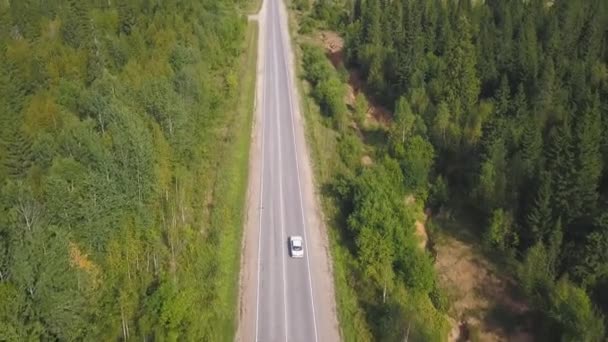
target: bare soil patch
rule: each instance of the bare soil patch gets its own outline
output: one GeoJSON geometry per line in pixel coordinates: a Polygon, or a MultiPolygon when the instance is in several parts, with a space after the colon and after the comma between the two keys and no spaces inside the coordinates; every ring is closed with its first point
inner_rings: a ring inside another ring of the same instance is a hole
{"type": "Polygon", "coordinates": [[[373,164],[373,161],[371,157],[367,155],[364,155],[361,159],[361,164],[364,166],[369,166],[373,164]]]}
{"type": "Polygon", "coordinates": [[[331,31],[322,31],[318,33],[318,38],[323,44],[326,50],[326,53],[329,59],[336,69],[340,67],[340,66],[344,65],[344,57],[343,53],[344,43],[342,37],[340,37],[338,33],[331,31]]]}
{"type": "Polygon", "coordinates": [[[415,224],[415,233],[416,235],[419,239],[419,247],[424,250],[426,249],[428,241],[428,237],[424,223],[416,219],[415,224]]]}
{"type": "MultiPolygon", "coordinates": [[[[418,245],[421,250],[426,250],[428,244],[429,238],[426,229],[426,223],[430,212],[423,212],[422,217],[418,217],[415,221],[415,230],[414,232],[419,241],[418,245]]],[[[404,201],[406,206],[412,206],[416,203],[416,198],[411,194],[406,196],[404,201]]]]}
{"type": "Polygon", "coordinates": [[[514,294],[515,285],[513,279],[497,273],[494,266],[467,244],[453,237],[442,235],[435,244],[436,254],[436,268],[441,286],[447,290],[453,302],[451,315],[453,326],[449,341],[458,341],[476,340],[483,341],[533,341],[532,336],[526,332],[525,328],[528,322],[529,306],[524,301],[517,298],[514,294]]]}
{"type": "MultiPolygon", "coordinates": [[[[359,69],[351,68],[347,69],[349,77],[347,84],[347,91],[345,97],[346,104],[352,109],[354,105],[356,96],[362,91],[369,105],[366,117],[366,124],[375,125],[379,125],[385,127],[389,126],[391,121],[392,116],[390,111],[381,105],[371,96],[365,92],[363,78],[359,69]]],[[[344,42],[342,37],[337,33],[333,31],[320,31],[316,39],[321,42],[326,51],[326,55],[334,67],[338,69],[345,67],[344,60],[344,42]]]]}

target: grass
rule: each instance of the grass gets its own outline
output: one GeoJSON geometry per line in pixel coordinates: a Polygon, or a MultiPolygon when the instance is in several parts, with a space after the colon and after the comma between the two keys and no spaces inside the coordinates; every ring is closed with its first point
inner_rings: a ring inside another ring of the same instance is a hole
{"type": "Polygon", "coordinates": [[[247,12],[249,14],[255,14],[259,13],[263,3],[263,0],[251,0],[248,2],[248,6],[246,6],[247,12]]]}
{"type": "Polygon", "coordinates": [[[222,266],[218,289],[218,301],[223,307],[215,309],[222,311],[219,315],[222,319],[219,333],[224,341],[233,341],[236,329],[239,267],[240,261],[240,253],[246,196],[251,130],[253,117],[256,76],[258,22],[249,22],[246,33],[245,48],[241,58],[239,75],[242,75],[239,87],[238,97],[235,102],[235,114],[229,126],[229,132],[224,147],[224,151],[218,170],[218,177],[215,192],[216,196],[210,224],[217,227],[223,227],[217,248],[219,260],[218,264],[222,266]]]}

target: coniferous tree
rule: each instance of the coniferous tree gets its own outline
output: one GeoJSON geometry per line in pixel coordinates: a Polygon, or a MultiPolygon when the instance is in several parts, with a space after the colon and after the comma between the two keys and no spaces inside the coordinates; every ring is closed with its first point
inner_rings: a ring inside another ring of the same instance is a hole
{"type": "MultiPolygon", "coordinates": [[[[607,42],[608,7],[600,0],[558,1],[548,6],[546,1],[410,1],[356,0],[348,4],[350,22],[345,30],[345,52],[350,65],[361,70],[366,84],[362,87],[374,101],[395,110],[386,143],[381,149],[397,160],[404,177],[403,183],[408,192],[424,194],[429,173],[443,182],[431,188],[431,203],[451,204],[435,199],[437,186],[464,200],[466,208],[477,208],[471,214],[480,222],[489,222],[488,241],[522,263],[520,279],[528,293],[557,326],[555,339],[575,336],[580,322],[596,323],[597,313],[585,309],[585,319],[572,309],[598,293],[598,285],[608,283],[601,268],[603,236],[595,221],[605,209],[606,181],[604,163],[608,161],[608,139],[601,131],[607,127],[608,74],[606,70],[607,42]],[[566,275],[575,283],[558,286],[556,277],[566,275]],[[593,278],[592,273],[601,274],[601,279],[593,278]],[[567,311],[570,321],[561,319],[567,311]],[[566,322],[579,322],[569,326],[566,322]]],[[[424,264],[409,265],[398,250],[389,255],[408,287],[411,270],[424,264]]],[[[314,68],[308,68],[306,74],[314,88],[318,82],[314,68]]],[[[353,146],[339,131],[341,145],[346,150],[353,146]]],[[[394,285],[401,277],[398,271],[389,277],[394,285]]],[[[347,157],[349,165],[356,163],[356,158],[347,157]]],[[[369,241],[379,240],[371,235],[369,241]]]]}
{"type": "Polygon", "coordinates": [[[574,185],[575,175],[574,155],[572,137],[568,123],[565,123],[553,129],[549,136],[550,145],[548,149],[546,158],[547,162],[547,168],[550,174],[550,178],[552,182],[552,206],[556,212],[560,213],[564,224],[569,224],[573,218],[574,211],[579,202],[574,193],[575,189],[574,185]]]}
{"type": "Polygon", "coordinates": [[[540,164],[541,164],[540,159],[542,155],[543,145],[542,133],[539,129],[535,117],[528,117],[523,127],[521,147],[524,171],[529,180],[536,174],[536,173],[540,164]]]}
{"type": "Polygon", "coordinates": [[[455,115],[456,118],[474,109],[480,89],[479,79],[476,74],[476,57],[474,47],[472,43],[470,23],[465,17],[460,17],[457,22],[456,29],[456,35],[448,44],[446,74],[446,97],[451,110],[455,115]]]}
{"type": "Polygon", "coordinates": [[[546,172],[540,174],[539,180],[540,182],[536,195],[534,206],[529,213],[527,218],[532,240],[535,243],[544,240],[547,236],[552,225],[553,219],[553,213],[551,208],[552,192],[550,180],[551,175],[546,172]]]}
{"type": "Polygon", "coordinates": [[[599,99],[596,97],[593,105],[584,112],[579,120],[576,131],[576,173],[575,190],[577,193],[576,199],[578,202],[576,215],[588,215],[594,212],[597,204],[599,183],[602,172],[602,159],[600,149],[602,134],[602,124],[599,109],[599,99]]]}

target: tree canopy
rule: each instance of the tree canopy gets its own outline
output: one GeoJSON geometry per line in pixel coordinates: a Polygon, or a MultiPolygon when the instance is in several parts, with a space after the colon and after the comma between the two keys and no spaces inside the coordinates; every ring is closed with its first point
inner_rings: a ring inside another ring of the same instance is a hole
{"type": "MultiPolygon", "coordinates": [[[[424,196],[429,193],[430,207],[449,205],[448,192],[484,226],[480,232],[489,248],[496,248],[522,265],[520,277],[524,288],[533,289],[529,294],[558,328],[551,331],[566,341],[581,333],[575,325],[583,321],[593,326],[582,340],[597,340],[604,332],[600,311],[608,315],[608,302],[604,294],[607,285],[606,230],[605,213],[608,209],[608,135],[603,133],[608,127],[608,3],[602,0],[558,1],[535,0],[527,1],[356,0],[340,2],[347,15],[317,17],[344,34],[346,64],[362,73],[367,93],[394,113],[387,142],[387,152],[400,166],[403,181],[399,185],[424,196]]],[[[365,235],[375,242],[384,235],[376,231],[365,235]]],[[[388,208],[368,209],[370,219],[388,208]]]]}
{"type": "Polygon", "coordinates": [[[222,209],[216,200],[218,168],[225,139],[221,132],[232,122],[233,103],[228,101],[238,92],[234,69],[243,48],[246,23],[240,13],[245,1],[144,1],[55,0],[51,1],[3,1],[0,5],[0,212],[0,340],[12,341],[35,340],[230,340],[233,309],[225,293],[237,279],[224,273],[220,253],[236,227],[228,227],[216,212],[222,209]]]}

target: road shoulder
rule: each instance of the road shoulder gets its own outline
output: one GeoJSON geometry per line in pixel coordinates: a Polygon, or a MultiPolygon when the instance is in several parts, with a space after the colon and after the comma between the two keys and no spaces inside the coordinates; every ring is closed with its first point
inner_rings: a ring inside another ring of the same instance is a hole
{"type": "Polygon", "coordinates": [[[261,108],[264,65],[264,40],[259,37],[264,37],[265,27],[265,0],[261,6],[260,12],[254,15],[249,16],[249,25],[257,25],[257,51],[255,91],[252,126],[251,127],[251,142],[249,154],[249,169],[245,211],[244,227],[242,241],[239,283],[238,323],[234,341],[250,341],[255,334],[255,318],[257,273],[258,227],[260,201],[261,155],[262,148],[261,139],[261,122],[262,117],[261,108]]]}

